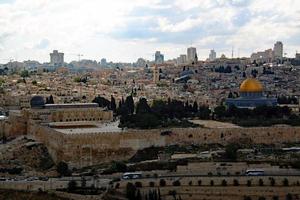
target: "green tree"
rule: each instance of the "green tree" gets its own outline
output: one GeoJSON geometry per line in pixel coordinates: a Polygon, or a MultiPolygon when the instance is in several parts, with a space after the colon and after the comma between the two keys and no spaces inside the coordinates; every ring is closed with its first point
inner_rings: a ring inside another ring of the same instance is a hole
{"type": "Polygon", "coordinates": [[[127,171],[127,167],[125,163],[120,161],[112,161],[111,168],[112,171],[117,172],[125,172],[127,171]]]}
{"type": "Polygon", "coordinates": [[[249,188],[252,184],[251,180],[247,180],[247,185],[249,188]]]}
{"type": "Polygon", "coordinates": [[[129,112],[130,115],[131,113],[131,116],[134,112],[134,101],[132,95],[131,95],[127,97],[125,101],[125,104],[129,112]]]}
{"type": "Polygon", "coordinates": [[[198,103],[195,101],[194,101],[192,110],[193,110],[194,113],[197,113],[198,111],[198,103]]]}
{"type": "Polygon", "coordinates": [[[240,147],[239,144],[235,143],[228,143],[230,144],[226,145],[225,150],[225,154],[226,158],[232,160],[236,160],[237,158],[237,151],[240,147]]]}
{"type": "Polygon", "coordinates": [[[283,181],[283,186],[289,186],[289,182],[287,178],[286,177],[283,181]]]}
{"type": "Polygon", "coordinates": [[[151,111],[151,109],[147,102],[148,101],[144,98],[140,98],[139,102],[137,103],[136,112],[137,114],[141,114],[150,113],[151,111]]]}
{"type": "Polygon", "coordinates": [[[142,200],[142,198],[140,190],[137,190],[137,191],[136,195],[135,200],[142,200]]]}
{"type": "Polygon", "coordinates": [[[58,163],[57,167],[57,171],[60,175],[61,176],[66,176],[70,175],[70,171],[68,167],[68,164],[62,161],[58,163]]]}
{"type": "Polygon", "coordinates": [[[275,185],[275,179],[274,178],[270,178],[270,185],[273,186],[275,185]]]}
{"type": "Polygon", "coordinates": [[[221,185],[223,186],[227,186],[227,181],[224,179],[223,178],[221,185]]]}
{"type": "Polygon", "coordinates": [[[32,83],[33,85],[37,85],[37,81],[35,80],[33,80],[32,83]]]}
{"type": "Polygon", "coordinates": [[[116,113],[116,103],[115,98],[111,95],[110,107],[113,112],[116,113]]]}
{"type": "Polygon", "coordinates": [[[29,77],[29,73],[28,70],[24,70],[20,72],[22,73],[20,75],[22,78],[29,77]]]}
{"type": "Polygon", "coordinates": [[[239,186],[239,181],[236,179],[233,180],[233,185],[235,186],[239,186]]]}
{"type": "Polygon", "coordinates": [[[85,177],[82,177],[81,180],[81,187],[84,188],[86,187],[86,181],[85,177]]]}
{"type": "Polygon", "coordinates": [[[74,191],[77,187],[77,182],[74,180],[72,180],[68,182],[68,188],[67,188],[69,192],[70,192],[74,191]]]}
{"type": "Polygon", "coordinates": [[[159,185],[162,187],[166,186],[166,181],[164,179],[160,179],[159,185]]]}
{"type": "Polygon", "coordinates": [[[130,200],[135,200],[136,196],[136,188],[133,184],[129,182],[128,184],[127,182],[126,191],[126,197],[130,200]]]}
{"type": "Polygon", "coordinates": [[[288,193],[285,198],[287,200],[292,200],[293,198],[292,194],[288,193]]]}
{"type": "Polygon", "coordinates": [[[226,115],[226,110],[225,106],[221,105],[219,106],[217,106],[214,110],[214,114],[215,114],[217,118],[224,118],[226,115]]]}
{"type": "Polygon", "coordinates": [[[261,179],[259,179],[259,186],[263,186],[264,184],[263,180],[261,179]]]}
{"type": "Polygon", "coordinates": [[[253,199],[249,196],[244,196],[244,200],[251,200],[253,199]]]}

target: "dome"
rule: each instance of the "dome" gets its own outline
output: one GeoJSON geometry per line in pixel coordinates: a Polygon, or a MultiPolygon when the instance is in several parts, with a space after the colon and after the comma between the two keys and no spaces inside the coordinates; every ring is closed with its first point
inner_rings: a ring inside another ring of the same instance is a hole
{"type": "Polygon", "coordinates": [[[263,91],[263,87],[261,83],[256,79],[252,78],[247,78],[249,79],[244,80],[240,86],[240,92],[261,92],[263,91]]]}
{"type": "Polygon", "coordinates": [[[41,96],[35,96],[31,98],[30,102],[31,108],[43,108],[45,106],[45,102],[43,97],[41,96]]]}

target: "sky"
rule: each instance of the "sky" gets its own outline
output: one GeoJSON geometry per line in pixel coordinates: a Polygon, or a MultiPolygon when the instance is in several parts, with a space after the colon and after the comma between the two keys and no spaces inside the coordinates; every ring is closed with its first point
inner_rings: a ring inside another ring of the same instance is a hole
{"type": "Polygon", "coordinates": [[[217,56],[225,55],[231,58],[231,51],[234,50],[234,56],[249,56],[253,52],[273,48],[275,41],[282,41],[284,45],[284,51],[289,57],[293,57],[298,49],[300,53],[300,0],[295,0],[0,0],[0,64],[11,59],[20,61],[27,60],[37,60],[41,62],[49,62],[49,53],[55,49],[65,53],[65,58],[67,62],[78,59],[77,54],[83,54],[82,59],[90,59],[99,61],[102,57],[110,61],[134,62],[140,57],[152,60],[155,51],[159,50],[165,55],[165,59],[175,58],[182,54],[186,54],[186,49],[190,46],[197,47],[198,57],[202,60],[207,59],[210,49],[215,49],[217,56]]]}

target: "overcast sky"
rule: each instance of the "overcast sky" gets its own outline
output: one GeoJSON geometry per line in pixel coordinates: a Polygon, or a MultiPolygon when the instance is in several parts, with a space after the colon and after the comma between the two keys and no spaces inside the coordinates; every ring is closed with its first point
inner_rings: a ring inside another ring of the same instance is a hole
{"type": "Polygon", "coordinates": [[[250,56],[251,52],[271,48],[278,39],[284,43],[284,52],[293,58],[296,50],[300,50],[300,0],[294,0],[0,0],[0,64],[11,58],[20,61],[31,59],[45,62],[49,61],[49,53],[54,49],[64,52],[66,61],[77,60],[76,54],[83,54],[85,59],[94,59],[98,61],[104,57],[109,60],[134,62],[140,57],[151,59],[155,51],[159,50],[164,54],[166,59],[177,57],[180,54],[186,54],[186,48],[192,45],[196,47],[200,59],[207,59],[210,49],[215,49],[218,57],[223,53],[230,57],[232,46],[236,56],[250,56]]]}

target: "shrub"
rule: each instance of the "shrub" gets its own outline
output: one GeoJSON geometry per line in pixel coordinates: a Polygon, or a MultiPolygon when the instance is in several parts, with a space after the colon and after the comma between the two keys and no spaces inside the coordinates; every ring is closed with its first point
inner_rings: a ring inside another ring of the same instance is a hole
{"type": "Polygon", "coordinates": [[[285,199],[288,200],[292,200],[293,199],[292,194],[289,193],[287,194],[285,199]]]}
{"type": "Polygon", "coordinates": [[[177,192],[175,190],[171,190],[167,193],[172,196],[176,196],[177,192]]]}
{"type": "Polygon", "coordinates": [[[142,187],[142,183],[140,182],[135,182],[136,189],[137,188],[141,188],[142,187]]]}
{"type": "Polygon", "coordinates": [[[264,184],[263,180],[261,179],[259,179],[259,186],[263,186],[264,184]]]}
{"type": "Polygon", "coordinates": [[[270,178],[270,185],[273,186],[275,185],[275,179],[274,178],[270,178]]]}
{"type": "Polygon", "coordinates": [[[136,188],[133,184],[129,182],[128,184],[127,182],[126,191],[126,197],[130,200],[134,200],[136,196],[135,197],[136,192],[136,188]]]}
{"type": "Polygon", "coordinates": [[[154,187],[155,185],[155,183],[151,181],[150,183],[149,181],[149,187],[154,187]]]}
{"type": "Polygon", "coordinates": [[[127,167],[125,163],[120,161],[112,161],[111,168],[112,171],[115,172],[125,172],[127,171],[127,167]]]}
{"type": "Polygon", "coordinates": [[[72,180],[70,182],[69,180],[68,187],[69,188],[67,188],[69,192],[70,192],[74,191],[77,187],[77,185],[76,181],[72,180]]]}
{"type": "Polygon", "coordinates": [[[286,177],[283,181],[283,186],[289,186],[289,182],[287,178],[286,177]]]}
{"type": "Polygon", "coordinates": [[[236,179],[233,180],[233,185],[235,186],[239,186],[239,181],[236,179]]]}
{"type": "Polygon", "coordinates": [[[179,180],[177,180],[173,182],[173,186],[180,186],[181,184],[179,180]]]}
{"type": "Polygon", "coordinates": [[[249,188],[252,184],[251,180],[247,180],[247,185],[249,188]]]}
{"type": "Polygon", "coordinates": [[[222,180],[221,186],[222,185],[223,186],[227,186],[227,181],[226,180],[222,180]]]}
{"type": "Polygon", "coordinates": [[[162,187],[166,186],[166,181],[164,179],[160,179],[159,185],[162,187]]]}
{"type": "Polygon", "coordinates": [[[202,185],[202,181],[200,180],[198,180],[198,185],[201,186],[202,185]]]}
{"type": "Polygon", "coordinates": [[[70,171],[67,163],[66,163],[62,161],[58,163],[57,167],[57,171],[60,175],[61,176],[66,176],[70,175],[70,171]]]}
{"type": "Polygon", "coordinates": [[[272,200],[279,200],[279,197],[278,196],[274,196],[273,195],[272,200]]]}

